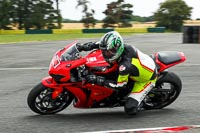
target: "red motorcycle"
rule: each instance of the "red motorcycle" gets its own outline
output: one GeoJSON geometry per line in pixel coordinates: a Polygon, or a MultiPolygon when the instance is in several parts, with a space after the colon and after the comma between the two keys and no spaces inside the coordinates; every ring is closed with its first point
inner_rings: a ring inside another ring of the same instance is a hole
{"type": "MultiPolygon", "coordinates": [[[[87,83],[85,79],[86,75],[92,72],[98,75],[104,76],[108,79],[116,80],[118,73],[118,66],[119,65],[115,64],[111,67],[104,59],[102,55],[101,50],[96,50],[92,51],[85,56],[80,52],[78,50],[76,46],[78,42],[73,42],[55,53],[49,67],[49,76],[45,78],[37,85],[31,90],[28,96],[27,101],[29,107],[33,111],[39,114],[53,114],[59,112],[63,110],[67,107],[73,102],[73,106],[77,108],[91,108],[112,107],[116,107],[123,106],[125,102],[125,97],[131,92],[133,81],[129,82],[126,90],[121,90],[117,91],[107,87],[94,84],[87,83]]],[[[186,58],[182,52],[174,51],[162,51],[151,55],[155,62],[159,73],[158,78],[156,85],[146,96],[142,102],[140,106],[140,110],[159,109],[164,108],[172,103],[176,100],[180,93],[182,88],[182,83],[179,77],[175,73],[167,71],[167,67],[168,68],[185,61],[186,58]]]]}

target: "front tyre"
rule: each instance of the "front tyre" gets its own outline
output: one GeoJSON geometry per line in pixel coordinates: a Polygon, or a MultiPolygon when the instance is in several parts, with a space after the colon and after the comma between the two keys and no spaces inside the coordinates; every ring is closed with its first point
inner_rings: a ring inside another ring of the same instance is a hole
{"type": "Polygon", "coordinates": [[[160,109],[165,107],[169,105],[175,101],[178,97],[181,92],[182,88],[182,83],[180,79],[175,73],[171,72],[163,72],[159,77],[156,83],[156,85],[148,94],[145,99],[143,103],[145,103],[144,104],[143,108],[147,110],[150,109],[160,109]]]}
{"type": "Polygon", "coordinates": [[[29,94],[27,100],[28,105],[31,110],[36,113],[41,114],[54,114],[61,111],[70,105],[73,99],[73,98],[72,94],[65,90],[55,99],[52,99],[52,95],[53,89],[49,88],[46,87],[41,84],[43,83],[40,83],[32,89],[29,94]]]}

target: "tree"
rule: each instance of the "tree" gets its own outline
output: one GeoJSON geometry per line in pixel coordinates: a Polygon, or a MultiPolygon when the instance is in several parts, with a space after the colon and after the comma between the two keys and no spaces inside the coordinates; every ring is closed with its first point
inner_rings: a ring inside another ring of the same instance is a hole
{"type": "Polygon", "coordinates": [[[13,9],[12,10],[13,14],[13,17],[12,15],[13,22],[18,24],[18,29],[25,29],[23,28],[28,29],[29,27],[30,15],[33,11],[32,10],[33,4],[31,0],[15,0],[13,1],[12,2],[13,9]]]}
{"type": "Polygon", "coordinates": [[[10,19],[12,15],[12,5],[10,1],[11,0],[0,0],[0,29],[11,29],[7,26],[10,25],[12,23],[11,19],[10,19]]]}
{"type": "Polygon", "coordinates": [[[119,27],[128,27],[132,26],[129,22],[131,21],[132,17],[132,12],[134,12],[130,9],[134,6],[128,3],[125,3],[124,0],[119,0],[116,2],[112,2],[108,4],[107,5],[107,9],[103,12],[106,16],[103,20],[104,24],[103,27],[115,27],[116,23],[118,26],[119,27]]]}
{"type": "Polygon", "coordinates": [[[93,27],[95,26],[96,22],[95,18],[93,16],[95,12],[92,8],[89,12],[88,6],[89,2],[90,1],[84,0],[78,0],[78,2],[77,7],[82,6],[83,10],[82,11],[84,14],[81,20],[81,22],[85,23],[84,24],[84,27],[88,28],[93,27]]]}
{"type": "Polygon", "coordinates": [[[33,0],[35,1],[29,0],[14,0],[13,2],[12,0],[13,10],[13,21],[18,24],[18,29],[34,29],[32,28],[39,29],[50,28],[54,28],[54,26],[53,22],[56,18],[56,12],[54,8],[53,7],[53,2],[50,0],[33,0]]]}
{"type": "Polygon", "coordinates": [[[190,7],[182,0],[166,0],[165,2],[161,3],[160,4],[160,8],[154,13],[154,17],[157,22],[157,26],[163,26],[167,28],[165,29],[169,29],[173,31],[181,31],[182,26],[184,22],[184,20],[190,19],[192,7],[190,7]]]}
{"type": "Polygon", "coordinates": [[[56,17],[56,11],[53,7],[53,2],[50,0],[36,0],[33,2],[35,2],[33,6],[33,11],[31,15],[30,24],[33,26],[31,27],[36,27],[36,29],[43,29],[47,28],[50,29],[55,28],[55,25],[53,24],[54,20],[58,19],[56,17]]]}
{"type": "Polygon", "coordinates": [[[57,20],[58,28],[60,29],[62,27],[61,22],[62,22],[62,18],[59,7],[59,2],[62,1],[66,1],[64,0],[53,0],[56,2],[56,6],[57,20]]]}
{"type": "Polygon", "coordinates": [[[107,4],[107,9],[103,12],[106,16],[103,20],[103,24],[104,22],[103,27],[103,28],[108,27],[115,27],[115,24],[118,24],[118,19],[116,19],[116,16],[114,11],[117,7],[117,3],[116,2],[112,2],[109,4],[107,4]]]}
{"type": "Polygon", "coordinates": [[[154,21],[154,17],[152,16],[147,17],[143,17],[135,15],[133,15],[132,20],[133,21],[143,22],[147,22],[154,21]]]}
{"type": "Polygon", "coordinates": [[[121,23],[120,27],[130,27],[133,25],[129,23],[131,21],[132,17],[133,10],[132,12],[131,7],[132,9],[133,5],[124,3],[124,4],[121,5],[121,11],[120,9],[121,12],[119,16],[120,19],[119,20],[120,24],[121,23]]]}

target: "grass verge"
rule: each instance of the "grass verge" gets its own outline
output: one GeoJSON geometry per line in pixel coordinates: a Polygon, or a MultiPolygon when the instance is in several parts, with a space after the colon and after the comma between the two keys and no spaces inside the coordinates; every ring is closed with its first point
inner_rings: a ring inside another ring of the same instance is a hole
{"type": "Polygon", "coordinates": [[[66,40],[82,38],[91,38],[100,37],[104,34],[25,34],[23,35],[0,35],[0,42],[1,44],[8,43],[24,42],[28,42],[45,41],[51,41],[62,40],[66,40]]]}
{"type": "MultiPolygon", "coordinates": [[[[92,34],[73,33],[74,34],[30,34],[14,35],[0,35],[0,44],[14,43],[21,42],[29,42],[46,41],[53,41],[66,40],[70,40],[84,38],[100,38],[103,34],[104,33],[92,34]]],[[[129,35],[132,33],[122,33],[122,35],[129,35]]]]}

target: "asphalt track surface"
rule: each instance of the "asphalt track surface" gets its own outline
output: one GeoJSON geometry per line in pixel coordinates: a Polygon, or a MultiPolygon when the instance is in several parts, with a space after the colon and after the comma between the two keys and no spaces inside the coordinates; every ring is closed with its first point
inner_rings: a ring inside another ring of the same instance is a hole
{"type": "MultiPolygon", "coordinates": [[[[167,34],[143,34],[131,36],[124,36],[125,41],[127,44],[134,45],[147,54],[151,54],[158,51],[175,50],[184,52],[187,58],[187,61],[168,70],[174,72],[180,76],[183,84],[183,89],[178,99],[171,105],[161,110],[144,111],[137,114],[136,116],[130,117],[125,114],[122,107],[114,108],[90,109],[78,109],[71,106],[58,114],[41,116],[36,114],[29,109],[26,102],[27,96],[32,87],[41,81],[42,78],[48,75],[48,65],[54,53],[72,41],[39,42],[31,43],[21,43],[0,45],[0,133],[57,133],[80,132],[100,131],[109,130],[135,129],[140,128],[166,127],[184,125],[200,125],[200,83],[199,85],[200,77],[200,44],[182,44],[182,34],[167,34]]],[[[89,41],[96,41],[99,39],[80,39],[79,42],[83,43],[89,41]]],[[[195,130],[191,133],[200,132],[200,130],[195,130]]]]}

